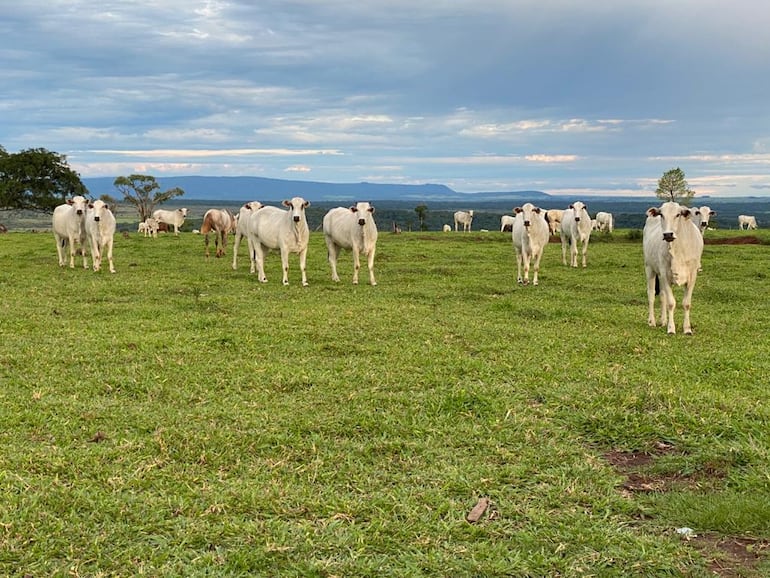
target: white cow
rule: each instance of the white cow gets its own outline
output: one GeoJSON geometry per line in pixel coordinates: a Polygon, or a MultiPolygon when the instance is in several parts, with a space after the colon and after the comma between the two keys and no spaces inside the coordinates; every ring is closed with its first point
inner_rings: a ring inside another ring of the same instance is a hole
{"type": "Polygon", "coordinates": [[[442,229],[444,233],[445,232],[451,232],[452,228],[449,224],[444,224],[442,229]]]}
{"type": "Polygon", "coordinates": [[[612,213],[606,212],[597,212],[596,217],[597,227],[598,231],[612,233],[614,228],[614,219],[612,213]]]}
{"type": "Polygon", "coordinates": [[[757,224],[755,216],[739,215],[738,218],[738,225],[741,230],[747,229],[757,229],[757,224]]]}
{"type": "Polygon", "coordinates": [[[354,267],[353,274],[353,284],[358,284],[358,280],[360,265],[360,252],[366,256],[369,273],[369,281],[372,286],[376,285],[374,270],[374,260],[378,235],[377,227],[373,217],[375,209],[367,202],[359,202],[349,208],[339,207],[329,210],[323,218],[323,230],[328,251],[328,258],[331,268],[332,280],[336,282],[340,281],[337,271],[337,260],[341,248],[352,250],[354,267]]]}
{"type": "Polygon", "coordinates": [[[526,203],[521,207],[514,208],[515,215],[512,231],[512,239],[517,261],[517,283],[529,284],[529,276],[530,264],[532,261],[533,271],[533,285],[538,285],[538,277],[540,261],[545,247],[549,241],[549,226],[545,220],[544,211],[530,203],[526,203]]]}
{"type": "Polygon", "coordinates": [[[174,211],[158,209],[153,212],[152,217],[159,223],[165,223],[168,225],[173,225],[174,229],[174,234],[178,236],[179,229],[183,224],[187,215],[187,208],[180,208],[174,211]]]}
{"type": "Polygon", "coordinates": [[[65,257],[64,248],[69,243],[70,257],[70,268],[74,268],[74,259],[77,246],[81,249],[83,260],[83,267],[88,268],[86,245],[86,236],[85,223],[88,201],[82,196],[77,195],[64,204],[57,206],[54,211],[52,219],[52,226],[57,248],[59,266],[65,266],[65,257]]]}
{"type": "Polygon", "coordinates": [[[699,231],[703,234],[708,226],[710,217],[715,216],[717,213],[707,206],[703,206],[701,207],[692,207],[693,215],[692,219],[699,231]]]}
{"type": "Polygon", "coordinates": [[[463,231],[471,232],[471,226],[473,218],[474,213],[473,209],[469,211],[458,211],[454,213],[454,227],[455,231],[458,231],[459,225],[463,225],[463,231]]]}
{"type": "Polygon", "coordinates": [[[139,224],[137,232],[139,233],[143,233],[145,237],[151,236],[149,237],[157,238],[158,226],[158,222],[151,217],[149,217],[139,224]]]}
{"type": "Polygon", "coordinates": [[[549,226],[550,235],[554,235],[561,231],[561,224],[563,216],[564,211],[560,209],[551,209],[545,211],[545,218],[549,226]]]}
{"type": "MultiPolygon", "coordinates": [[[[249,221],[252,214],[263,206],[261,202],[257,201],[252,201],[243,205],[236,216],[235,238],[234,240],[232,269],[237,270],[237,261],[238,251],[241,240],[245,237],[247,241],[249,253],[250,257],[253,253],[253,249],[248,234],[249,221]]],[[[251,263],[250,272],[255,273],[254,263],[250,258],[251,263]]]]}
{"type": "Polygon", "coordinates": [[[507,215],[503,215],[501,218],[501,227],[500,231],[503,232],[508,231],[512,231],[514,220],[515,222],[515,216],[507,215]]]}
{"type": "Polygon", "coordinates": [[[288,212],[273,206],[264,206],[252,214],[249,219],[248,235],[252,248],[251,259],[256,263],[259,281],[263,283],[267,282],[264,270],[264,261],[266,253],[271,249],[280,249],[283,275],[282,283],[288,286],[288,258],[290,253],[298,253],[303,287],[308,285],[306,273],[306,260],[309,237],[309,230],[304,209],[311,203],[300,197],[295,197],[290,200],[285,200],[281,203],[288,208],[288,212]]]}
{"type": "Polygon", "coordinates": [[[87,211],[85,228],[90,245],[92,256],[93,271],[100,271],[104,251],[108,259],[110,273],[115,273],[115,269],[113,261],[113,246],[116,223],[115,217],[107,204],[100,200],[95,200],[89,207],[87,211]]]}
{"type": "Polygon", "coordinates": [[[648,297],[648,324],[652,327],[656,326],[654,307],[656,285],[659,286],[661,306],[660,323],[667,326],[667,334],[675,334],[674,312],[676,303],[671,285],[684,286],[684,292],[682,303],[684,310],[683,330],[685,334],[692,334],[690,316],[693,290],[700,266],[703,247],[703,237],[692,220],[692,210],[675,202],[666,202],[658,208],[653,207],[647,210],[647,218],[643,233],[643,245],[648,297]]]}
{"type": "Polygon", "coordinates": [[[573,268],[578,266],[578,244],[582,245],[582,266],[587,267],[586,256],[592,228],[590,216],[584,203],[577,201],[570,205],[568,209],[564,210],[561,225],[562,263],[566,265],[567,246],[569,243],[570,251],[570,264],[573,268]]]}

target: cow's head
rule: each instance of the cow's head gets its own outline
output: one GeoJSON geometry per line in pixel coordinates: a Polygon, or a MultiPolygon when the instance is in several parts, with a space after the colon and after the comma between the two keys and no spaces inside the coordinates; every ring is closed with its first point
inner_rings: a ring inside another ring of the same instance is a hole
{"type": "Polygon", "coordinates": [[[99,222],[102,216],[109,208],[107,204],[101,200],[97,200],[92,203],[88,205],[92,212],[94,221],[99,222]]]}
{"type": "Polygon", "coordinates": [[[659,218],[663,240],[670,243],[675,240],[684,223],[689,222],[692,216],[692,212],[689,208],[682,206],[675,202],[667,202],[656,208],[650,208],[647,212],[648,217],[659,218]]]}
{"type": "Polygon", "coordinates": [[[88,201],[82,196],[78,195],[73,197],[73,198],[66,201],[75,210],[77,215],[84,215],[88,207],[88,201]]]}
{"type": "Polygon", "coordinates": [[[288,208],[292,219],[295,223],[299,223],[300,221],[305,220],[305,208],[311,204],[309,202],[300,197],[293,197],[292,199],[283,201],[282,205],[288,208]]]}
{"type": "Polygon", "coordinates": [[[187,208],[180,208],[176,210],[181,214],[182,218],[186,218],[188,210],[187,208]]]}
{"type": "Polygon", "coordinates": [[[373,214],[375,210],[373,206],[371,206],[369,202],[359,202],[355,205],[350,207],[351,212],[357,214],[358,218],[358,224],[361,226],[365,225],[368,216],[373,214]]]}
{"type": "Polygon", "coordinates": [[[526,203],[520,207],[515,208],[514,211],[517,215],[522,214],[523,219],[523,223],[525,227],[529,227],[535,216],[540,214],[541,210],[540,208],[535,206],[531,203],[526,203]]]}
{"type": "Polygon", "coordinates": [[[578,201],[569,205],[568,209],[573,211],[574,217],[575,222],[580,222],[582,213],[585,211],[587,212],[587,206],[582,202],[578,201]]]}

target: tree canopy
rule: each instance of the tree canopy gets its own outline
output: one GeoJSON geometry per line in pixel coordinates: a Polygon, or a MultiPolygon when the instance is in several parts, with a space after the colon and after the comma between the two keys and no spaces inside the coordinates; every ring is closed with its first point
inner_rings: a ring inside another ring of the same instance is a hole
{"type": "Polygon", "coordinates": [[[120,176],[115,179],[114,185],[124,196],[124,200],[135,207],[142,222],[152,215],[155,207],[175,197],[183,195],[184,191],[179,187],[160,192],[160,186],[153,176],[133,174],[128,176],[120,176]]]}
{"type": "Polygon", "coordinates": [[[656,196],[663,201],[672,201],[688,205],[691,201],[696,191],[689,189],[684,172],[678,167],[664,173],[658,182],[658,187],[656,191],[656,196]]]}
{"type": "Polygon", "coordinates": [[[0,145],[0,209],[21,209],[46,212],[52,212],[54,208],[73,196],[78,195],[88,196],[88,191],[77,173],[69,167],[65,156],[42,148],[27,149],[14,153],[9,153],[0,145]]]}

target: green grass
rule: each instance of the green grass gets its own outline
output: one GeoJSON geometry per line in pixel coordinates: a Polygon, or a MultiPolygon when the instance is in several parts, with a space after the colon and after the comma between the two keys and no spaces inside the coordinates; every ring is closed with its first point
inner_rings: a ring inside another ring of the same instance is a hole
{"type": "MultiPolygon", "coordinates": [[[[770,320],[767,245],[707,245],[694,297],[693,336],[666,336],[664,328],[648,328],[641,244],[618,232],[590,247],[588,269],[564,268],[558,244],[547,247],[538,287],[517,287],[510,237],[497,233],[380,235],[376,268],[379,286],[351,286],[351,255],[342,254],[339,285],[331,282],[322,235],[313,233],[308,261],[310,287],[301,287],[296,256],[290,257],[289,287],[281,286],[279,256],[267,256],[268,284],[257,284],[242,247],[239,271],[232,271],[230,258],[205,260],[201,236],[115,237],[116,274],[57,267],[54,241],[48,232],[0,235],[0,320],[0,574],[111,576],[384,576],[709,575],[706,553],[675,536],[677,526],[726,535],[770,539],[767,379],[770,368],[766,335],[770,320]],[[629,494],[620,490],[625,477],[602,457],[607,450],[652,452],[661,444],[668,446],[643,473],[680,480],[665,491],[629,494]],[[494,516],[470,525],[464,518],[482,494],[492,499],[494,516]]],[[[770,568],[766,562],[743,572],[758,576],[770,568]]]]}

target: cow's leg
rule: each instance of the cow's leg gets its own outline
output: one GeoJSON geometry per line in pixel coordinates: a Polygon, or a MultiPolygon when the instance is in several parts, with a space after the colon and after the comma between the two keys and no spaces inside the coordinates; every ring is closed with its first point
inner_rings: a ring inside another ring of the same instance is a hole
{"type": "Polygon", "coordinates": [[[370,284],[373,286],[377,285],[375,278],[374,269],[374,261],[376,248],[373,246],[369,252],[367,256],[367,263],[369,272],[369,276],[370,284]]]}
{"type": "Polygon", "coordinates": [[[663,313],[661,317],[661,325],[665,324],[667,327],[667,333],[671,335],[676,334],[674,316],[676,305],[676,301],[671,284],[667,282],[661,282],[660,292],[662,299],[662,307],[663,313]]]}
{"type": "Polygon", "coordinates": [[[561,238],[562,252],[562,261],[563,265],[567,265],[566,254],[567,256],[567,246],[566,239],[562,234],[561,238]]]}
{"type": "Polygon", "coordinates": [[[339,282],[340,280],[337,271],[337,261],[340,249],[331,239],[326,238],[328,260],[330,265],[331,271],[331,277],[334,282],[339,282]]]}
{"type": "Polygon", "coordinates": [[[280,247],[280,254],[282,266],[282,282],[284,286],[289,285],[288,275],[289,267],[289,252],[288,248],[280,247]]]}
{"type": "Polygon", "coordinates": [[[359,277],[360,263],[360,253],[359,248],[354,245],[351,250],[353,257],[353,284],[358,284],[359,277]]]}
{"type": "Polygon", "coordinates": [[[307,247],[300,251],[299,256],[299,262],[301,273],[302,282],[302,286],[308,286],[307,276],[306,271],[306,267],[307,247]]]}
{"type": "Polygon", "coordinates": [[[205,255],[207,259],[210,257],[209,248],[209,235],[207,232],[204,236],[205,255]]]}
{"type": "Polygon", "coordinates": [[[655,312],[654,313],[655,293],[655,288],[656,274],[650,267],[646,267],[647,290],[648,304],[648,325],[651,327],[656,327],[655,312]]]}
{"type": "Polygon", "coordinates": [[[577,239],[573,236],[570,241],[570,266],[576,268],[577,266],[577,253],[578,255],[577,239]]]}
{"type": "Polygon", "coordinates": [[[258,280],[262,283],[266,283],[267,279],[264,272],[264,268],[265,248],[259,241],[254,244],[254,257],[253,259],[256,263],[258,275],[258,280]]]}
{"type": "Polygon", "coordinates": [[[536,286],[538,285],[538,277],[540,262],[542,255],[543,251],[541,250],[533,255],[534,262],[533,263],[533,285],[536,286]]]}
{"type": "Polygon", "coordinates": [[[696,279],[696,274],[692,274],[685,287],[684,293],[682,301],[682,306],[684,310],[683,329],[684,334],[689,335],[693,335],[690,318],[692,300],[692,296],[696,279]]]}
{"type": "Polygon", "coordinates": [[[583,242],[582,253],[582,266],[584,269],[587,265],[587,252],[589,243],[589,239],[587,239],[583,242]]]}
{"type": "Polygon", "coordinates": [[[57,235],[55,235],[56,246],[57,250],[58,263],[60,267],[65,266],[66,262],[65,256],[65,252],[64,248],[66,244],[66,238],[61,238],[57,235]]]}
{"type": "Polygon", "coordinates": [[[528,286],[529,282],[529,275],[530,269],[531,255],[529,251],[524,247],[522,251],[523,271],[523,284],[528,286]]]}
{"type": "Polygon", "coordinates": [[[106,244],[107,248],[107,255],[109,266],[110,273],[116,273],[113,260],[113,243],[112,239],[109,239],[106,244]]]}

